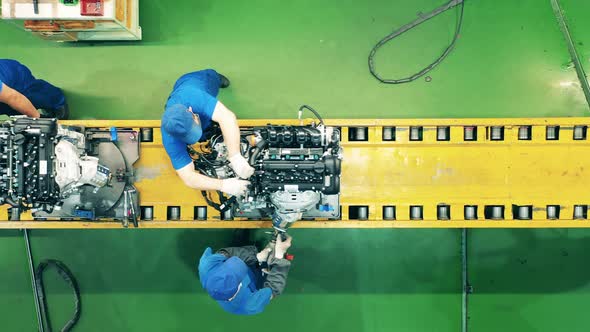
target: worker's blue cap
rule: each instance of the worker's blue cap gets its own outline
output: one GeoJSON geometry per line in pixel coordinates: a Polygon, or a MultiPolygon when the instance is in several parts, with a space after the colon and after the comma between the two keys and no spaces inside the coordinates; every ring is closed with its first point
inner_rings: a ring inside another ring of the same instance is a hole
{"type": "Polygon", "coordinates": [[[218,254],[212,254],[211,249],[207,247],[201,259],[199,266],[199,272],[201,275],[201,281],[208,294],[214,299],[220,301],[226,301],[232,298],[237,292],[240,284],[247,275],[248,269],[247,265],[239,258],[235,256],[228,258],[224,255],[218,254]]]}
{"type": "Polygon", "coordinates": [[[184,104],[176,104],[169,107],[167,107],[162,118],[161,126],[169,134],[187,144],[193,145],[198,142],[202,135],[202,130],[201,126],[195,123],[193,115],[184,104]]]}

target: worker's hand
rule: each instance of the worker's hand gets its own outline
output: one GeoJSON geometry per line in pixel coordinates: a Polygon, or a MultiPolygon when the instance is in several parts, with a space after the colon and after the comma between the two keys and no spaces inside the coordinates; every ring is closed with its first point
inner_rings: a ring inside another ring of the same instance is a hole
{"type": "Polygon", "coordinates": [[[238,153],[233,156],[229,158],[230,164],[232,168],[239,178],[247,179],[253,175],[254,171],[254,170],[247,161],[241,154],[238,153]]]}
{"type": "Polygon", "coordinates": [[[287,234],[285,234],[287,238],[283,242],[281,234],[278,234],[276,241],[274,255],[275,253],[275,258],[279,259],[284,258],[284,256],[291,245],[292,237],[287,234]]]}
{"type": "Polygon", "coordinates": [[[261,263],[266,262],[270,253],[272,250],[272,249],[267,247],[261,251],[256,255],[258,262],[261,263]]]}
{"type": "Polygon", "coordinates": [[[230,178],[222,180],[221,191],[227,194],[234,196],[244,196],[248,188],[247,188],[250,183],[249,181],[238,179],[240,178],[230,178]]]}

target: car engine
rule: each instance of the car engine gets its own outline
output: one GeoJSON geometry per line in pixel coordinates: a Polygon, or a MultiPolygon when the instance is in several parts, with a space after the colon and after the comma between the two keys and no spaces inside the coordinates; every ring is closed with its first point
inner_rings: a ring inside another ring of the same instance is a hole
{"type": "Polygon", "coordinates": [[[0,204],[10,204],[10,220],[19,220],[22,212],[30,210],[36,220],[58,219],[63,220],[84,219],[88,220],[109,219],[121,220],[126,226],[131,219],[137,226],[137,213],[139,206],[138,194],[133,185],[133,164],[139,159],[139,146],[138,133],[130,129],[87,129],[80,127],[59,125],[55,119],[35,119],[23,117],[12,117],[8,120],[0,123],[0,204]]]}
{"type": "MultiPolygon", "coordinates": [[[[227,199],[219,192],[220,203],[216,203],[205,191],[203,194],[210,205],[221,211],[226,219],[234,217],[257,220],[272,218],[274,229],[283,233],[295,220],[320,218],[337,219],[341,215],[339,202],[342,150],[340,146],[340,133],[337,128],[322,125],[310,125],[290,126],[270,125],[259,127],[241,128],[241,152],[255,170],[254,175],[250,178],[251,186],[244,197],[227,199]]],[[[191,149],[196,169],[210,177],[227,178],[236,177],[229,164],[227,152],[220,130],[215,127],[207,134],[208,140],[204,147],[191,149]]]]}
{"type": "MultiPolygon", "coordinates": [[[[134,165],[139,158],[141,135],[136,130],[123,128],[88,128],[60,124],[54,119],[36,119],[17,116],[0,123],[0,205],[9,204],[10,220],[19,220],[23,212],[30,211],[35,220],[93,220],[120,220],[126,227],[131,221],[137,227],[140,208],[138,193],[134,186],[134,165]]],[[[226,197],[223,193],[201,192],[208,204],[220,211],[222,218],[227,220],[235,218],[254,220],[271,219],[276,230],[283,233],[294,222],[300,219],[338,219],[340,215],[340,182],[342,155],[339,128],[326,126],[321,124],[299,125],[271,125],[241,128],[241,153],[255,170],[249,189],[244,197],[226,197]]],[[[236,176],[231,168],[221,130],[214,124],[205,132],[204,142],[188,148],[197,170],[206,175],[222,179],[236,176]]]]}

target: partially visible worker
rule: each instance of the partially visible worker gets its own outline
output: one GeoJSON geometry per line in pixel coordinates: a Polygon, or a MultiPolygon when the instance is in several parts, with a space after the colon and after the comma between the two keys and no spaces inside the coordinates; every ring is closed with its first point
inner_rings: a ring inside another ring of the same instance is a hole
{"type": "Polygon", "coordinates": [[[237,196],[244,195],[250,182],[242,179],[247,179],[253,174],[254,170],[240,153],[240,131],[236,117],[217,97],[220,88],[227,88],[230,84],[229,80],[224,76],[211,69],[184,74],[176,82],[166,104],[161,124],[163,144],[174,168],[179,176],[188,187],[200,190],[214,190],[221,191],[227,194],[237,196]],[[211,125],[212,121],[217,122],[220,126],[228,153],[230,164],[237,177],[222,180],[208,177],[196,171],[191,158],[187,150],[187,146],[199,142],[205,130],[211,125]]]}
{"type": "Polygon", "coordinates": [[[0,59],[0,114],[7,115],[24,115],[35,118],[44,117],[53,117],[61,119],[67,119],[69,115],[69,111],[65,96],[62,90],[43,80],[35,78],[27,67],[15,60],[4,59],[0,59]]]}
{"type": "Polygon", "coordinates": [[[274,248],[268,247],[259,252],[255,246],[233,247],[220,249],[214,255],[211,248],[206,249],[199,262],[199,275],[202,286],[213,299],[217,301],[222,308],[229,313],[241,315],[254,315],[262,312],[272,299],[283,293],[291,263],[284,257],[291,244],[292,238],[288,235],[284,241],[278,235],[274,248]]]}

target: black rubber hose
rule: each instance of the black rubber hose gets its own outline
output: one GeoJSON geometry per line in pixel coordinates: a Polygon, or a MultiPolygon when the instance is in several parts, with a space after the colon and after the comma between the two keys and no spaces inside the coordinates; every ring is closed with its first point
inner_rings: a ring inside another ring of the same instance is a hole
{"type": "Polygon", "coordinates": [[[37,293],[39,297],[39,301],[41,304],[41,310],[42,318],[47,327],[47,331],[52,332],[50,317],[47,308],[47,302],[44,290],[43,279],[43,273],[46,268],[53,267],[57,270],[58,273],[69,286],[73,290],[75,302],[75,310],[73,316],[60,331],[65,332],[71,331],[78,321],[81,314],[81,301],[79,288],[76,280],[72,273],[65,264],[57,260],[49,259],[41,262],[38,266],[35,272],[35,278],[37,285],[37,293]]]}
{"type": "Polygon", "coordinates": [[[266,140],[262,139],[261,141],[257,143],[249,159],[249,164],[253,166],[255,164],[258,157],[258,156],[262,151],[268,144],[268,143],[266,140]]]}
{"type": "Polygon", "coordinates": [[[13,207],[17,208],[20,207],[20,204],[16,203],[12,198],[8,197],[6,197],[4,201],[13,207]]]}
{"type": "Polygon", "coordinates": [[[318,119],[323,126],[324,122],[322,118],[318,112],[314,109],[311,107],[307,105],[302,105],[299,109],[300,113],[301,112],[305,109],[306,109],[312,112],[318,119]]]}
{"type": "Polygon", "coordinates": [[[369,55],[368,60],[369,70],[374,77],[381,82],[387,84],[397,84],[408,83],[413,81],[429,72],[446,58],[453,49],[460,34],[463,18],[464,0],[452,0],[447,3],[420,17],[396,30],[382,39],[374,46],[369,55]],[[461,4],[458,22],[453,39],[449,45],[438,58],[429,65],[413,75],[399,79],[387,79],[383,78],[377,73],[374,62],[374,57],[379,49],[388,42],[417,26],[449,9],[450,9],[461,4]]]}

